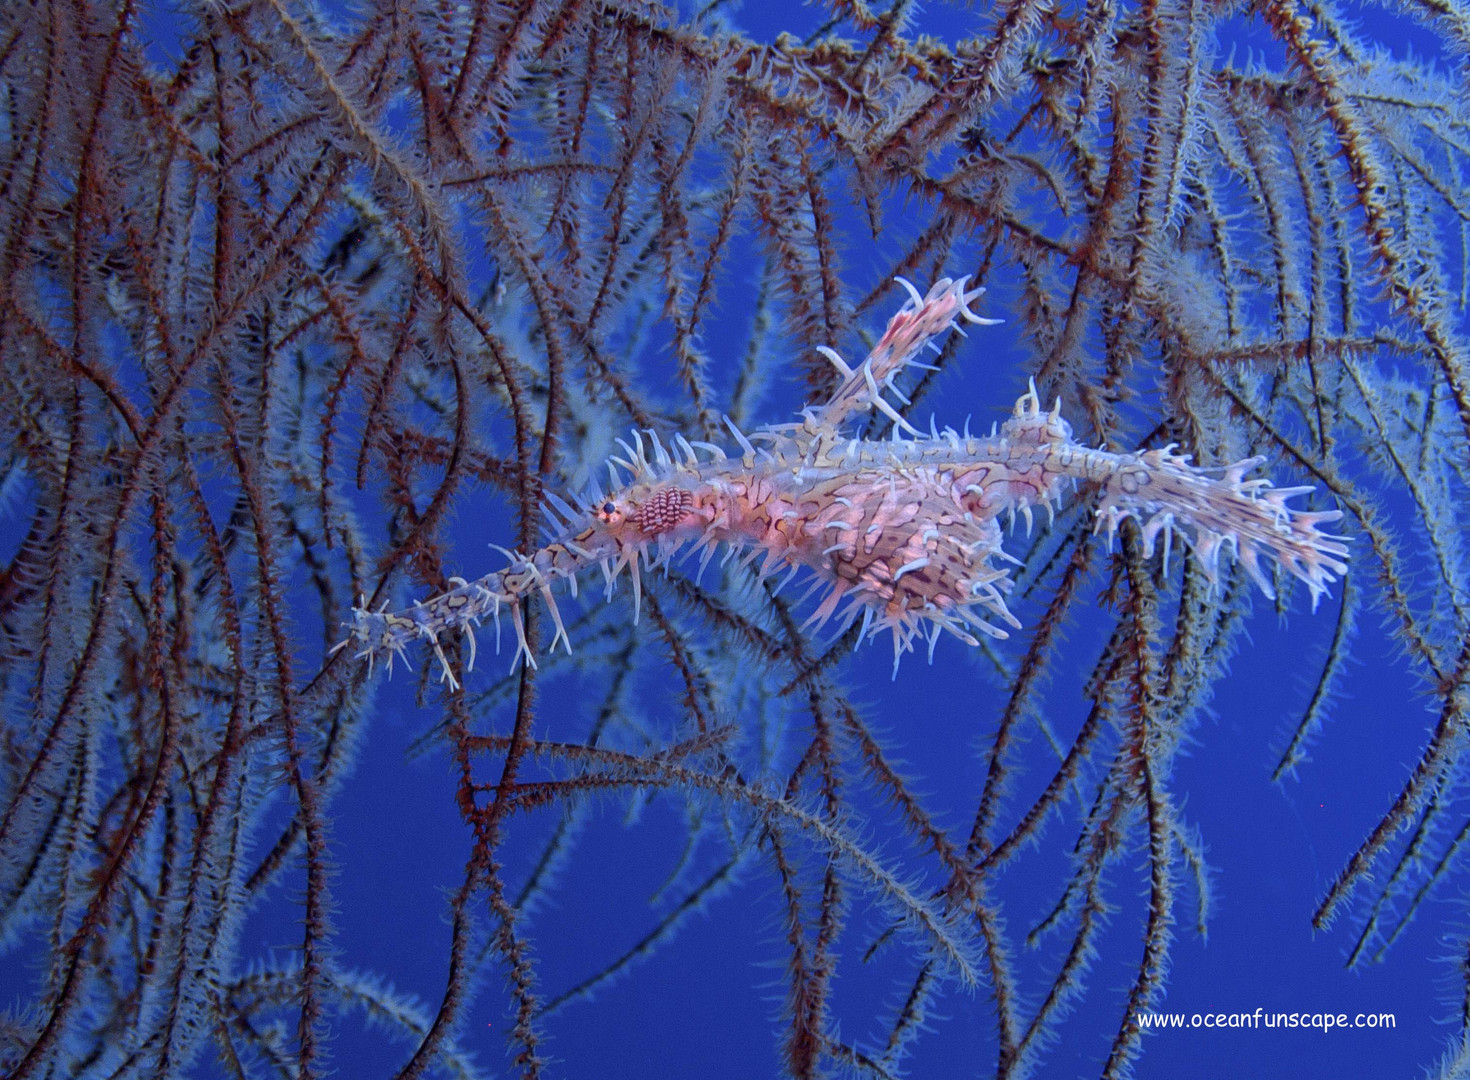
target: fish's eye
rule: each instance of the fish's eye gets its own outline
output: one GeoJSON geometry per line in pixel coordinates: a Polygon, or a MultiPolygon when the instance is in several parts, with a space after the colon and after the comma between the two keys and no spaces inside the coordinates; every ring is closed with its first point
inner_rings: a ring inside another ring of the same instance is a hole
{"type": "Polygon", "coordinates": [[[612,501],[606,501],[602,508],[602,513],[609,516],[615,514],[617,511],[617,505],[612,501]]]}

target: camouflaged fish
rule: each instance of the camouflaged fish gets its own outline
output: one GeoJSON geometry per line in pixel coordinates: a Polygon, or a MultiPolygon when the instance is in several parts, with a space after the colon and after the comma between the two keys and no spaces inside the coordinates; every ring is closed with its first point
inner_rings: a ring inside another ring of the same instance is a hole
{"type": "Polygon", "coordinates": [[[730,449],[673,435],[667,449],[654,431],[635,432],[609,464],[614,493],[594,491],[574,504],[549,495],[550,541],[534,553],[506,552],[510,565],[471,582],[452,577],[450,591],[398,611],[354,609],[348,640],[359,659],[394,661],[415,640],[430,643],[451,685],[459,685],[440,644],[455,631],[469,633],[473,668],[475,628],[488,617],[495,622],[498,649],[502,608],[508,612],[517,638],[515,662],[535,663],[525,636],[524,604],[539,593],[556,627],[551,646],[571,648],[553,591],[561,581],[575,596],[579,574],[599,567],[609,596],[625,572],[632,581],[634,623],[638,621],[641,573],[682,554],[698,555],[701,572],[719,549],[760,560],[760,575],[808,570],[820,598],[804,625],[819,629],[835,618],[842,630],[861,620],[860,641],[888,630],[897,663],[922,635],[932,649],[942,631],[974,646],[977,633],[1002,638],[1019,624],[1004,602],[1011,583],[1001,524],[1045,508],[1049,515],[1083,482],[1100,488],[1095,527],[1113,534],[1126,517],[1140,522],[1146,556],[1179,534],[1212,582],[1218,576],[1220,552],[1227,547],[1265,593],[1273,594],[1263,560],[1272,560],[1309,586],[1314,603],[1346,568],[1344,539],[1318,530],[1341,512],[1292,510],[1286,501],[1312,488],[1274,488],[1268,479],[1244,479],[1264,458],[1254,457],[1220,468],[1198,468],[1171,446],[1129,454],[1089,448],[1075,441],[1058,402],[1045,411],[1033,385],[1016,403],[1011,417],[984,438],[947,429],[919,432],[884,398],[899,371],[918,364],[922,347],[958,323],[992,324],[969,309],[982,291],[945,277],[924,295],[900,278],[910,296],[862,365],[852,369],[831,349],[821,348],[843,379],[827,403],[803,410],[800,421],[744,433],[726,419],[735,445],[730,449]],[[852,419],[875,409],[893,421],[892,438],[867,440],[852,432],[852,419]]]}

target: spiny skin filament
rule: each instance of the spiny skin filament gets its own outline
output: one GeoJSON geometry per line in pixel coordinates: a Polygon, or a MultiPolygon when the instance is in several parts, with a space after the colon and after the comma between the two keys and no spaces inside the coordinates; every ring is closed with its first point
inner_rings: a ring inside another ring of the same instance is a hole
{"type": "Polygon", "coordinates": [[[575,596],[580,573],[599,566],[609,595],[625,570],[631,579],[637,624],[643,572],[686,552],[699,555],[701,571],[720,547],[761,560],[759,575],[808,569],[825,594],[804,624],[819,630],[835,617],[843,630],[862,617],[862,640],[888,629],[894,646],[894,669],[922,634],[931,655],[941,631],[977,645],[976,633],[1004,639],[1003,625],[1021,626],[1004,603],[1011,584],[1000,519],[1021,516],[1030,530],[1034,510],[1052,513],[1081,480],[1102,488],[1094,530],[1107,527],[1110,543],[1123,519],[1137,519],[1149,557],[1162,535],[1166,560],[1174,533],[1184,538],[1212,583],[1227,545],[1265,594],[1273,594],[1262,559],[1274,561],[1307,584],[1315,603],[1347,565],[1344,539],[1318,530],[1341,512],[1292,510],[1286,501],[1311,488],[1274,488],[1266,479],[1244,477],[1265,460],[1256,456],[1222,468],[1198,468],[1172,447],[1116,454],[1076,443],[1058,402],[1044,411],[1033,385],[1017,402],[1009,420],[981,439],[949,428],[926,435],[914,428],[882,396],[898,373],[956,320],[988,325],[968,307],[984,291],[944,278],[923,295],[901,278],[909,297],[861,366],[851,369],[832,349],[821,350],[844,378],[832,397],[794,423],[743,433],[727,420],[739,452],[674,436],[669,450],[653,431],[635,432],[608,466],[616,492],[571,503],[548,495],[549,542],[533,553],[506,552],[510,565],[471,582],[455,578],[449,591],[396,612],[354,608],[349,637],[359,659],[394,661],[413,640],[429,641],[450,684],[458,685],[440,641],[446,633],[467,631],[475,658],[474,628],[490,616],[499,648],[501,607],[508,609],[517,640],[515,662],[536,663],[525,637],[523,606],[534,593],[542,597],[557,629],[550,648],[571,648],[552,588],[560,578],[575,596]],[[893,439],[870,440],[843,433],[849,418],[876,409],[894,421],[893,439]]]}

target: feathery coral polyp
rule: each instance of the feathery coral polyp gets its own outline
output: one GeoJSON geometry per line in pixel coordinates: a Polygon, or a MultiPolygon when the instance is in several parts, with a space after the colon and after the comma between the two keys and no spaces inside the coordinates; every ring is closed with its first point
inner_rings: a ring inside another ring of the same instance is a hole
{"type": "Polygon", "coordinates": [[[520,656],[535,665],[524,634],[523,604],[539,592],[557,626],[552,645],[570,646],[552,588],[561,578],[575,595],[579,573],[600,566],[609,592],[625,570],[631,578],[637,622],[641,567],[654,567],[693,546],[702,570],[720,547],[761,559],[760,573],[812,571],[823,593],[806,624],[819,629],[835,617],[844,629],[861,616],[863,638],[890,630],[897,664],[922,633],[932,648],[942,630],[975,645],[975,632],[1005,638],[999,623],[1020,626],[1004,601],[1011,584],[1000,520],[1054,509],[1082,481],[1101,488],[1096,524],[1113,534],[1125,518],[1137,518],[1149,556],[1162,534],[1166,558],[1174,532],[1183,537],[1212,581],[1226,544],[1268,596],[1272,589],[1261,559],[1273,560],[1307,584],[1315,601],[1346,567],[1344,540],[1318,530],[1340,512],[1294,510],[1285,502],[1311,488],[1273,488],[1269,480],[1244,476],[1265,459],[1256,456],[1223,468],[1198,468],[1172,447],[1117,454],[1077,443],[1058,403],[1044,411],[1033,385],[1016,403],[1011,418],[983,438],[946,428],[926,435],[914,428],[882,395],[928,343],[961,320],[988,325],[968,307],[984,291],[946,277],[923,295],[900,278],[910,295],[866,360],[854,370],[829,348],[822,350],[844,377],[836,392],[821,407],[804,409],[801,421],[745,433],[729,424],[739,452],[674,435],[667,449],[654,431],[636,432],[609,466],[614,493],[593,492],[577,505],[549,496],[548,517],[557,523],[551,542],[532,554],[510,553],[510,566],[397,612],[355,609],[348,642],[360,645],[359,658],[391,660],[417,638],[431,643],[451,683],[455,678],[439,641],[448,631],[472,631],[487,615],[498,621],[502,605],[510,610],[520,656]],[[875,409],[894,421],[892,439],[866,440],[844,429],[853,415],[875,409]]]}

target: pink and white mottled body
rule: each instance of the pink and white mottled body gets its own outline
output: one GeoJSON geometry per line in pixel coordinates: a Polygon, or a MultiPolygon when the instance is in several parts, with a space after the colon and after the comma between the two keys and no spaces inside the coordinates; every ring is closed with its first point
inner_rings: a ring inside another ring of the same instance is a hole
{"type": "Polygon", "coordinates": [[[889,629],[897,661],[922,632],[932,645],[942,630],[974,645],[974,632],[1006,637],[998,623],[1020,626],[1003,601],[1010,583],[1000,521],[1045,508],[1049,514],[1080,481],[1101,486],[1096,525],[1114,531],[1125,517],[1138,518],[1149,555],[1158,537],[1180,533],[1213,580],[1220,551],[1227,543],[1263,591],[1271,592],[1261,558],[1273,560],[1308,585],[1315,601],[1345,568],[1345,543],[1316,527],[1339,513],[1293,511],[1285,500],[1308,489],[1275,489],[1265,479],[1243,479],[1262,459],[1254,457],[1222,469],[1199,469],[1168,447],[1124,455],[1078,445],[1057,406],[1044,411],[1033,388],[1017,401],[1012,417],[988,436],[915,430],[882,396],[925,344],[961,319],[983,323],[968,307],[983,290],[964,291],[964,280],[942,279],[924,297],[903,281],[911,296],[857,370],[824,348],[844,380],[826,404],[805,411],[800,423],[768,427],[746,436],[730,425],[739,452],[674,436],[671,453],[652,431],[639,434],[609,466],[617,492],[576,505],[548,499],[556,537],[530,556],[512,552],[510,566],[398,612],[355,610],[350,637],[364,659],[391,658],[416,639],[429,641],[451,681],[455,679],[438,641],[444,633],[471,629],[486,617],[509,608],[521,656],[534,665],[524,636],[523,606],[534,592],[542,595],[558,630],[551,646],[568,642],[552,590],[559,578],[576,594],[578,575],[596,565],[603,571],[609,594],[624,569],[632,576],[636,622],[641,570],[691,548],[705,566],[717,548],[749,549],[762,574],[807,569],[817,578],[823,597],[806,622],[819,628],[835,615],[847,626],[861,616],[865,638],[889,629]],[[852,414],[877,409],[894,420],[894,439],[866,440],[843,432],[852,414]],[[616,466],[633,477],[624,486],[616,466]]]}

